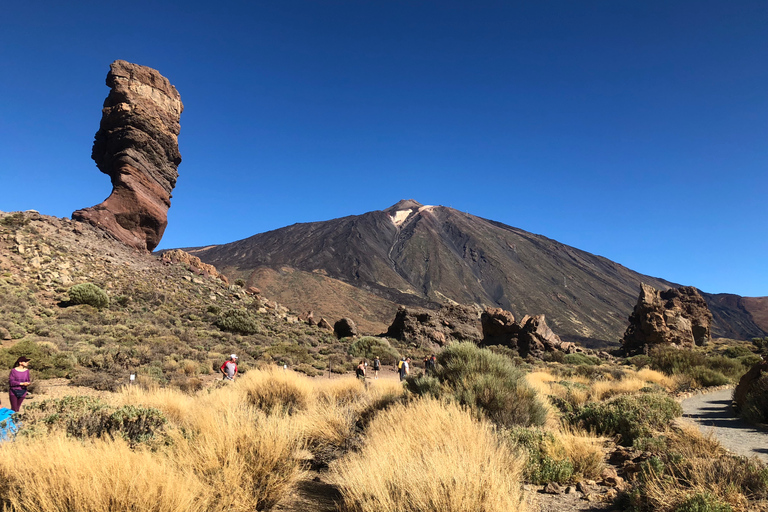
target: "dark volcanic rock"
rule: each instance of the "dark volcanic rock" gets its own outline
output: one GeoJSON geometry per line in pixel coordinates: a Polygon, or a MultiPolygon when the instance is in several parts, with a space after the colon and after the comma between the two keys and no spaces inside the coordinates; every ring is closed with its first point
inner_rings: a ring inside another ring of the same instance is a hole
{"type": "Polygon", "coordinates": [[[482,346],[499,345],[518,350],[522,357],[530,355],[537,357],[541,357],[545,351],[550,352],[558,350],[568,353],[574,352],[576,348],[575,344],[568,342],[563,342],[548,326],[545,320],[545,315],[525,316],[519,323],[515,322],[513,314],[500,308],[489,308],[481,316],[481,321],[483,332],[482,346]]]}
{"type": "Polygon", "coordinates": [[[630,324],[626,331],[622,341],[624,350],[627,354],[647,353],[651,346],[660,345],[673,345],[684,347],[700,346],[710,342],[712,315],[704,299],[694,287],[683,287],[661,291],[645,284],[641,284],[641,291],[635,308],[629,319],[630,324]]]}
{"type": "Polygon", "coordinates": [[[764,358],[764,360],[756,364],[745,374],[741,377],[737,386],[734,392],[733,399],[737,412],[741,412],[746,402],[747,397],[754,389],[758,382],[763,376],[768,375],[768,360],[764,358]]]}
{"type": "Polygon", "coordinates": [[[358,336],[358,330],[355,323],[352,319],[348,318],[342,318],[335,323],[333,329],[336,336],[338,339],[349,337],[358,336]]]}
{"type": "Polygon", "coordinates": [[[178,92],[167,79],[154,69],[119,60],[112,63],[106,81],[111,90],[103,105],[100,129],[96,134],[91,156],[101,171],[110,176],[113,187],[111,195],[101,204],[74,212],[72,219],[89,223],[109,233],[124,244],[141,250],[152,251],[159,243],[167,224],[167,212],[170,207],[171,194],[178,176],[177,167],[181,161],[177,139],[180,129],[179,121],[183,106],[178,92]]]}
{"type": "Polygon", "coordinates": [[[481,338],[478,322],[478,312],[474,307],[455,305],[446,305],[438,310],[432,310],[400,307],[393,322],[387,331],[386,336],[428,347],[442,346],[451,341],[470,341],[478,343],[481,338]]]}

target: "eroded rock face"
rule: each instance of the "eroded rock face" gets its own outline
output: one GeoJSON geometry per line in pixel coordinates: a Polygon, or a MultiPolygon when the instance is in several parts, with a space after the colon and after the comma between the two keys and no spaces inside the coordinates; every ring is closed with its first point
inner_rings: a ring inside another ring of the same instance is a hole
{"type": "Polygon", "coordinates": [[[385,335],[400,340],[415,343],[422,347],[433,348],[440,347],[451,341],[471,341],[478,343],[481,338],[478,322],[478,312],[474,307],[455,305],[447,305],[436,311],[424,309],[400,307],[393,322],[385,335]]]}
{"type": "Polygon", "coordinates": [[[626,331],[622,342],[625,353],[629,355],[647,353],[653,345],[673,345],[687,348],[704,345],[710,341],[711,331],[712,315],[704,299],[694,287],[685,287],[660,291],[645,284],[641,284],[641,291],[636,305],[629,319],[630,324],[626,331]]]}
{"type": "Polygon", "coordinates": [[[741,413],[747,400],[747,396],[757,387],[761,379],[765,379],[768,374],[768,359],[764,358],[764,360],[752,366],[750,370],[741,377],[737,386],[734,391],[733,399],[737,412],[741,413]]]}
{"type": "Polygon", "coordinates": [[[167,212],[170,207],[171,194],[178,176],[177,168],[181,161],[178,145],[179,121],[183,106],[178,91],[157,70],[120,60],[111,63],[106,82],[111,90],[103,105],[100,129],[96,134],[91,156],[101,171],[110,176],[113,187],[111,195],[101,204],[74,212],[72,218],[95,226],[107,232],[125,244],[143,251],[151,251],[159,244],[167,224],[167,212]]]}
{"type": "Polygon", "coordinates": [[[544,315],[524,316],[518,324],[511,312],[498,308],[487,308],[481,316],[481,323],[483,331],[482,345],[486,346],[491,345],[500,345],[517,350],[521,356],[525,357],[529,355],[540,357],[546,352],[553,352],[557,350],[568,353],[575,352],[576,346],[572,343],[564,342],[548,327],[544,315]]]}

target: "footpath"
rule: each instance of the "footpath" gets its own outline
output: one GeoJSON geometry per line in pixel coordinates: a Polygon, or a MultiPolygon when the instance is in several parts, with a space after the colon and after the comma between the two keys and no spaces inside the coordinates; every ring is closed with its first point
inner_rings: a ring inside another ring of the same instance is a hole
{"type": "Polygon", "coordinates": [[[682,401],[683,417],[688,419],[698,424],[701,431],[707,433],[711,431],[724,448],[738,455],[749,457],[755,456],[764,462],[768,464],[768,431],[751,425],[736,416],[732,405],[732,387],[713,392],[695,395],[682,401]]]}

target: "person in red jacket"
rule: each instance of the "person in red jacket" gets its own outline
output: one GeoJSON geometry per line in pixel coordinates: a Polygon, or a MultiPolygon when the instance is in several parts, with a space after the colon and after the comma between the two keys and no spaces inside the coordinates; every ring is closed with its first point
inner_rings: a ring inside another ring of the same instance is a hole
{"type": "Polygon", "coordinates": [[[234,381],[238,373],[237,361],[238,359],[236,355],[232,354],[229,360],[226,361],[220,368],[221,373],[224,375],[224,380],[234,381]]]}

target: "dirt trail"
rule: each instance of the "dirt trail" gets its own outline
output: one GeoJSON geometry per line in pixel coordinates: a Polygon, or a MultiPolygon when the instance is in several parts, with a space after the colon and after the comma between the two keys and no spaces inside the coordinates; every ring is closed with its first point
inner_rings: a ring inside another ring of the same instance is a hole
{"type": "Polygon", "coordinates": [[[736,454],[749,457],[755,456],[764,462],[768,464],[768,431],[748,424],[736,416],[731,405],[733,389],[725,389],[709,393],[696,395],[682,401],[683,416],[697,423],[703,432],[713,431],[714,435],[725,448],[736,454]]]}

